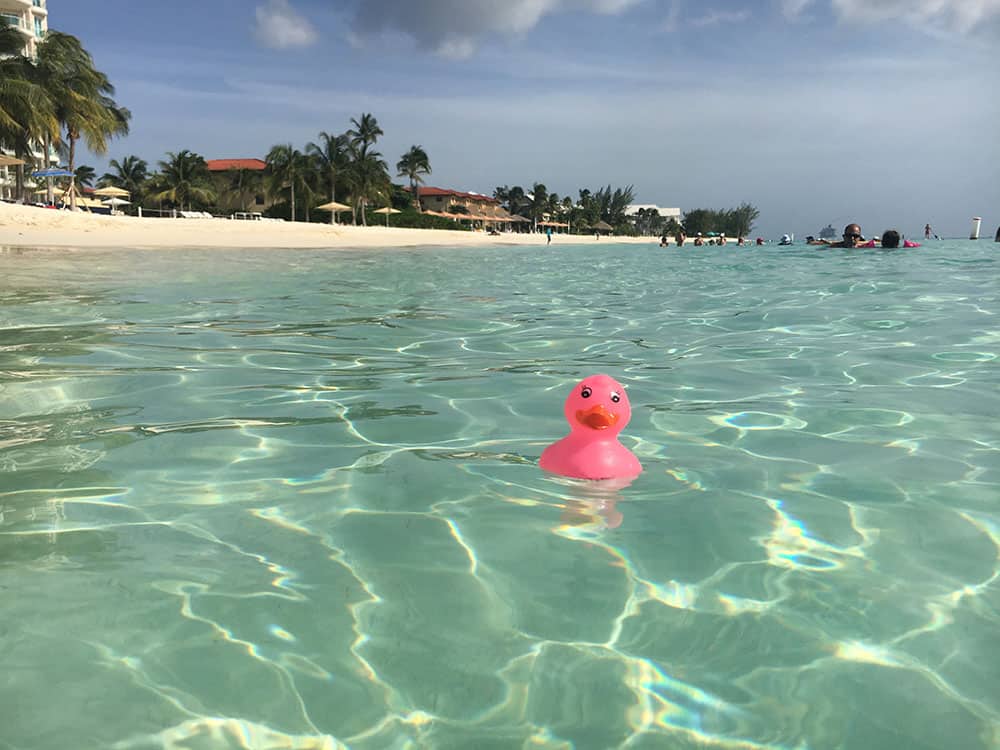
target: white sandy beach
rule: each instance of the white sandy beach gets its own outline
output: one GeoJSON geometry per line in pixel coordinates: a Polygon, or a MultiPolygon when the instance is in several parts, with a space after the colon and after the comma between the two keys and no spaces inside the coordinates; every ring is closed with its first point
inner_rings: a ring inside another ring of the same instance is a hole
{"type": "MultiPolygon", "coordinates": [[[[545,245],[545,234],[502,233],[496,236],[481,232],[396,228],[374,225],[368,227],[276,221],[241,221],[222,219],[145,218],[100,215],[12,204],[0,202],[0,246],[95,248],[319,248],[342,249],[371,247],[398,248],[421,246],[533,244],[545,245]]],[[[586,235],[553,235],[553,244],[574,244],[584,242],[621,242],[656,244],[657,238],[596,238],[586,235]]]]}

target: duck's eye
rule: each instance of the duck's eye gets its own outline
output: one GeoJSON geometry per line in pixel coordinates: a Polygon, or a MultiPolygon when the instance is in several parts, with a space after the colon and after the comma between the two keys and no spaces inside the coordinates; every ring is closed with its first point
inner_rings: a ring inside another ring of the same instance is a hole
{"type": "Polygon", "coordinates": [[[592,394],[592,390],[588,387],[584,387],[581,392],[581,396],[584,398],[589,398],[592,394]]]}
{"type": "Polygon", "coordinates": [[[619,394],[616,392],[611,392],[611,396],[610,397],[612,401],[612,402],[616,403],[620,402],[621,398],[619,394]]]}

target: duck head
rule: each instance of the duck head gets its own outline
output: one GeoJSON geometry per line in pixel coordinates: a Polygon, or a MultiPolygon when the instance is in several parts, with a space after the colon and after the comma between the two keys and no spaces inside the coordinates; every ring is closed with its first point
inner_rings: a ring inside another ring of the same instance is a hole
{"type": "Polygon", "coordinates": [[[571,427],[571,433],[583,436],[590,435],[597,439],[617,435],[627,424],[631,416],[630,404],[624,387],[611,377],[603,374],[596,374],[583,379],[573,389],[564,403],[564,414],[571,427]]]}

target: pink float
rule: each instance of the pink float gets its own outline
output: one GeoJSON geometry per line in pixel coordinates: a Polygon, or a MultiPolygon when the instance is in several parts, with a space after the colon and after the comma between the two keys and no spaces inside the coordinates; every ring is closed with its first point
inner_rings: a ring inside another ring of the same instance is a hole
{"type": "Polygon", "coordinates": [[[634,477],[641,473],[642,467],[636,456],[618,441],[618,435],[630,420],[631,412],[629,401],[624,389],[615,379],[603,374],[586,377],[576,385],[565,401],[564,414],[570,425],[570,434],[544,449],[539,462],[542,469],[565,476],[592,480],[634,477]]]}

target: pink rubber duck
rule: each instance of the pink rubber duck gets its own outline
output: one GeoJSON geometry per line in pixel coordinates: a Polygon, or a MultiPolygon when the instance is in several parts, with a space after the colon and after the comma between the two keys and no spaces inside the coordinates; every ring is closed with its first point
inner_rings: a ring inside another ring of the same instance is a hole
{"type": "Polygon", "coordinates": [[[564,414],[571,427],[570,434],[546,448],[539,459],[541,468],[550,472],[570,477],[595,480],[638,476],[643,469],[636,456],[618,441],[618,435],[630,420],[631,412],[629,401],[624,388],[610,376],[598,374],[587,377],[578,383],[565,401],[564,414]]]}

